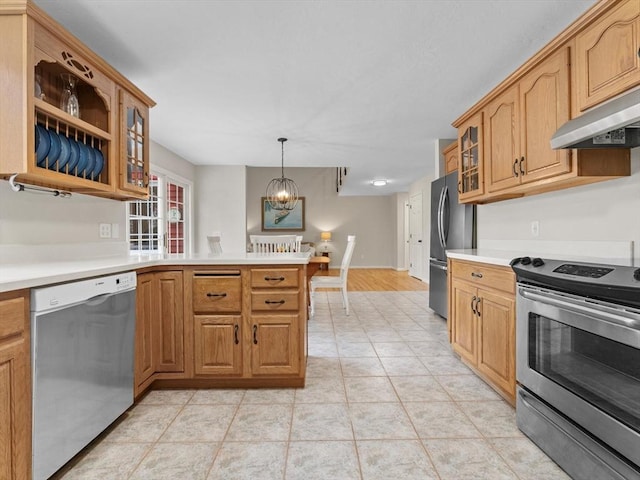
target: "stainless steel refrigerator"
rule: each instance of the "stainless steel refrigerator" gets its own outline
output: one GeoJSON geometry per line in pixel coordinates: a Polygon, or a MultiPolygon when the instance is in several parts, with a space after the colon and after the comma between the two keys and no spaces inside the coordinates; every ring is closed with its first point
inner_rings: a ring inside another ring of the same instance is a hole
{"type": "Polygon", "coordinates": [[[475,248],[475,241],[476,209],[475,205],[459,204],[458,199],[458,173],[454,172],[431,182],[431,209],[429,285],[429,307],[442,317],[447,318],[448,291],[447,286],[447,263],[446,250],[455,249],[475,248]]]}

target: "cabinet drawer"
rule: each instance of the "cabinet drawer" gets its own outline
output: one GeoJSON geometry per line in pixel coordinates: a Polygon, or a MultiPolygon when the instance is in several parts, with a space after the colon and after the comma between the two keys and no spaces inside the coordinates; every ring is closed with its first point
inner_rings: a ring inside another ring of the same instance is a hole
{"type": "Polygon", "coordinates": [[[283,288],[298,287],[298,274],[299,270],[296,268],[290,268],[286,269],[251,269],[251,286],[254,288],[283,288]]]}
{"type": "Polygon", "coordinates": [[[286,291],[252,291],[251,302],[253,312],[254,311],[297,311],[299,308],[299,290],[288,290],[286,291]]]}
{"type": "Polygon", "coordinates": [[[453,278],[473,283],[473,284],[487,288],[492,288],[515,294],[515,274],[510,268],[504,267],[492,266],[480,263],[453,260],[451,263],[451,274],[453,278]]]}
{"type": "Polygon", "coordinates": [[[237,276],[207,276],[195,277],[193,280],[193,308],[195,312],[241,312],[241,306],[242,291],[241,284],[241,277],[239,273],[237,276]]]}
{"type": "Polygon", "coordinates": [[[25,297],[16,297],[18,298],[8,299],[0,302],[0,340],[7,337],[23,334],[25,326],[25,311],[29,308],[25,306],[25,297]]]}

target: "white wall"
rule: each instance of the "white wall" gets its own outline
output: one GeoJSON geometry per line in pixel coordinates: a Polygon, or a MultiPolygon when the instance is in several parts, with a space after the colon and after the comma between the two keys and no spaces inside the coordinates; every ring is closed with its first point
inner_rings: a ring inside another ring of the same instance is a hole
{"type": "MultiPolygon", "coordinates": [[[[48,245],[97,243],[95,250],[96,255],[112,253],[115,244],[126,244],[126,203],[124,202],[75,193],[69,198],[54,197],[48,194],[11,191],[8,181],[0,181],[0,245],[48,245]],[[103,239],[99,237],[99,223],[118,224],[119,238],[103,239]]],[[[157,165],[191,181],[195,176],[195,166],[155,142],[150,142],[150,158],[152,166],[157,165]]]]}
{"type": "Polygon", "coordinates": [[[103,243],[123,242],[125,233],[125,203],[91,196],[73,193],[70,198],[55,197],[49,194],[33,193],[29,191],[13,192],[8,181],[0,181],[0,245],[22,245],[69,244],[99,242],[103,243]],[[117,224],[120,235],[119,239],[100,239],[99,234],[99,223],[117,224]]]}
{"type": "Polygon", "coordinates": [[[196,166],[160,144],[152,141],[150,143],[150,160],[152,167],[157,166],[165,170],[172,172],[185,179],[194,182],[196,175],[196,166]]]}
{"type": "MultiPolygon", "coordinates": [[[[396,268],[396,257],[397,245],[396,238],[397,224],[395,196],[338,196],[335,186],[335,168],[285,168],[285,175],[295,181],[298,186],[300,195],[306,198],[306,230],[302,232],[304,241],[313,242],[320,246],[320,231],[332,231],[332,241],[330,245],[332,267],[339,265],[345,248],[347,235],[354,233],[357,237],[357,244],[353,256],[351,265],[357,267],[377,267],[396,268]]],[[[264,195],[267,184],[272,178],[281,176],[280,168],[268,168],[248,167],[247,172],[247,234],[261,234],[261,199],[264,195]]],[[[348,175],[345,181],[349,181],[348,175]]]]}
{"type": "Polygon", "coordinates": [[[602,243],[603,249],[591,243],[586,244],[588,248],[593,248],[593,255],[615,258],[624,253],[625,248],[615,248],[618,243],[634,241],[636,264],[640,263],[640,148],[632,150],[632,176],[528,197],[478,206],[478,246],[494,248],[502,244],[509,248],[522,244],[530,248],[538,243],[549,253],[549,249],[554,249],[557,254],[573,255],[584,250],[582,243],[587,242],[602,243]],[[534,237],[531,232],[531,221],[539,221],[539,237],[534,237]],[[612,248],[606,247],[614,243],[612,248]]]}
{"type": "Polygon", "coordinates": [[[209,250],[206,237],[217,232],[221,233],[221,246],[224,253],[246,252],[246,166],[196,166],[195,170],[196,176],[194,187],[194,212],[195,238],[194,244],[196,253],[206,254],[209,250]]]}

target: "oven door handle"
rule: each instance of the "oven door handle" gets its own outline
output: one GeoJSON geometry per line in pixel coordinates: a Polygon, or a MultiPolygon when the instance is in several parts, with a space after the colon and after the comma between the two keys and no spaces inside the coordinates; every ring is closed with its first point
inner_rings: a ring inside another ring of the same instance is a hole
{"type": "MultiPolygon", "coordinates": [[[[519,293],[522,297],[568,311],[578,315],[586,315],[607,323],[625,327],[636,331],[640,330],[640,316],[622,308],[616,309],[602,305],[594,304],[586,304],[576,302],[571,299],[557,296],[547,292],[540,294],[520,287],[519,293]]],[[[581,328],[580,324],[574,326],[581,328]]]]}

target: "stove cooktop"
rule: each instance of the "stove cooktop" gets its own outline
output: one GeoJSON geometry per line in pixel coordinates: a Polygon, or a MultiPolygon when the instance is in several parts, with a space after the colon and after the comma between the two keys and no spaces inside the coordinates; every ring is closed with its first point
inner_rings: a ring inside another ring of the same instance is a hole
{"type": "Polygon", "coordinates": [[[526,257],[514,258],[510,263],[516,275],[518,282],[551,288],[574,294],[632,306],[640,308],[640,268],[615,265],[609,265],[526,257]]]}

